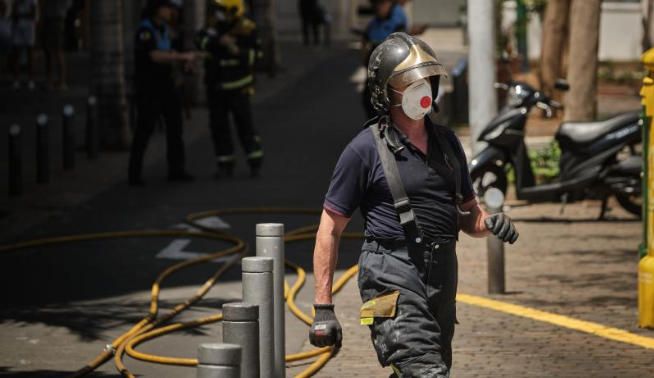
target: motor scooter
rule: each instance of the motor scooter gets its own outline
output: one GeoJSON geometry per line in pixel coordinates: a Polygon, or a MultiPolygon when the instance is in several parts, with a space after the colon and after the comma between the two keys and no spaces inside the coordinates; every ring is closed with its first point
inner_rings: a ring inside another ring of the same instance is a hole
{"type": "MultiPolygon", "coordinates": [[[[552,182],[537,185],[525,141],[525,127],[530,110],[534,107],[542,109],[549,118],[561,105],[526,83],[517,81],[506,84],[496,82],[496,87],[507,90],[507,103],[495,118],[487,125],[479,136],[478,141],[486,142],[486,146],[468,164],[474,187],[480,197],[492,186],[506,193],[508,185],[507,173],[512,166],[515,176],[516,199],[531,202],[560,202],[565,204],[586,199],[597,199],[602,201],[600,220],[605,215],[608,199],[613,195],[625,210],[637,216],[641,216],[642,198],[641,192],[642,152],[642,127],[639,111],[624,113],[603,121],[587,122],[563,122],[554,136],[561,150],[559,165],[559,177],[552,182]]],[[[560,90],[566,90],[570,87],[564,80],[558,80],[555,87],[560,90]]]]}

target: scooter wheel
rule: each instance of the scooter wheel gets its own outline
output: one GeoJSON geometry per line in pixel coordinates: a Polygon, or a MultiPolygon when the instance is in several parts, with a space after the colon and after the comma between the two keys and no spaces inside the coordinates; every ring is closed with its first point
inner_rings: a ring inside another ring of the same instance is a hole
{"type": "Polygon", "coordinates": [[[490,188],[497,188],[505,195],[506,195],[508,184],[507,175],[503,167],[492,165],[474,171],[471,173],[471,177],[474,190],[480,198],[483,198],[486,191],[490,188]]]}
{"type": "Polygon", "coordinates": [[[622,193],[616,193],[615,195],[618,202],[626,211],[636,216],[640,219],[642,216],[642,195],[630,195],[622,193]]]}

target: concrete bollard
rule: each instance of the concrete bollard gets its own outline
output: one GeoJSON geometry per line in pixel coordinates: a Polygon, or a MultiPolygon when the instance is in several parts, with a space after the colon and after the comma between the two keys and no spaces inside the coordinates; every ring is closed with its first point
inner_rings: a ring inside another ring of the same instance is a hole
{"type": "Polygon", "coordinates": [[[259,317],[259,310],[256,304],[240,303],[231,303],[223,305],[223,343],[241,345],[241,378],[259,378],[259,325],[258,321],[259,317]]]}
{"type": "Polygon", "coordinates": [[[260,377],[265,378],[270,378],[274,377],[274,371],[275,363],[274,354],[275,346],[273,292],[273,272],[274,260],[269,257],[248,257],[242,259],[242,277],[243,301],[250,304],[257,305],[259,310],[259,361],[260,377]]]}
{"type": "Polygon", "coordinates": [[[273,258],[273,285],[274,329],[274,378],[280,378],[285,377],[285,311],[284,288],[285,265],[284,240],[284,224],[256,224],[256,256],[269,257],[273,258]]]}
{"type": "Polygon", "coordinates": [[[87,103],[87,112],[85,142],[86,151],[88,159],[93,159],[97,158],[98,154],[99,146],[99,139],[97,123],[97,100],[95,96],[89,96],[87,103]]]}
{"type": "Polygon", "coordinates": [[[8,148],[9,168],[8,172],[9,190],[9,196],[17,196],[21,195],[23,191],[22,174],[22,159],[21,126],[14,124],[10,126],[8,134],[8,148]]]}
{"type": "Polygon", "coordinates": [[[49,141],[48,118],[47,114],[41,114],[37,116],[36,123],[36,169],[37,183],[48,183],[50,180],[50,170],[49,147],[49,141]]]}
{"type": "Polygon", "coordinates": [[[72,105],[65,105],[62,114],[62,142],[63,164],[63,170],[70,170],[75,168],[75,138],[73,121],[74,113],[74,109],[72,105]]]}
{"type": "Polygon", "coordinates": [[[198,355],[197,378],[240,378],[241,346],[233,344],[201,344],[198,349],[198,355]]]}
{"type": "MultiPolygon", "coordinates": [[[[488,288],[489,294],[505,294],[505,263],[504,242],[494,235],[487,238],[488,288]]],[[[498,188],[489,188],[484,195],[484,200],[487,206],[487,211],[492,214],[502,213],[504,201],[504,195],[498,188]]]]}

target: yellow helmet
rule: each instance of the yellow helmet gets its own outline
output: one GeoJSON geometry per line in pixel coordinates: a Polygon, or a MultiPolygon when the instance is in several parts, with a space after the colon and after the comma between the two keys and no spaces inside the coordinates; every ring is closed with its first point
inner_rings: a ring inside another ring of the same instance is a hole
{"type": "Polygon", "coordinates": [[[214,4],[218,7],[224,9],[229,15],[238,17],[242,17],[245,13],[245,9],[243,0],[213,0],[214,4]]]}

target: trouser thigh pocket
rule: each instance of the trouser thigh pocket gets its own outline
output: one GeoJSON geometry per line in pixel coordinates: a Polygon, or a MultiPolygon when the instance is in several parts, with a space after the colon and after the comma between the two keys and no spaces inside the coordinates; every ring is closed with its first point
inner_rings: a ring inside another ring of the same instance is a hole
{"type": "Polygon", "coordinates": [[[391,318],[395,317],[397,310],[397,304],[400,292],[397,290],[380,295],[366,302],[361,306],[360,313],[360,321],[361,325],[369,325],[373,324],[375,318],[391,318]]]}

